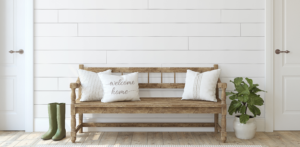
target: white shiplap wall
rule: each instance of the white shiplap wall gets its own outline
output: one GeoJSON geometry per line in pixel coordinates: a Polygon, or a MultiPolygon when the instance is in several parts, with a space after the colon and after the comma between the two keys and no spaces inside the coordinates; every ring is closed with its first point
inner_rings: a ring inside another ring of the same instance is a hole
{"type": "MultiPolygon", "coordinates": [[[[47,103],[54,102],[65,102],[67,106],[67,129],[70,130],[69,123],[70,115],[69,111],[70,95],[69,83],[76,81],[78,64],[85,64],[85,66],[106,66],[161,67],[198,67],[213,66],[216,62],[222,70],[221,81],[227,82],[237,76],[253,78],[255,83],[259,83],[263,89],[265,85],[265,40],[264,36],[265,6],[265,0],[35,0],[35,115],[35,131],[46,131],[48,126],[47,103]]],[[[83,121],[114,122],[213,122],[213,117],[209,114],[153,114],[145,115],[121,114],[117,115],[107,114],[86,114],[83,121]]],[[[212,128],[124,128],[119,129],[113,128],[90,128],[90,130],[119,131],[212,131],[212,128]]],[[[182,90],[140,90],[141,96],[182,96],[182,90]]],[[[264,106],[261,106],[262,115],[257,118],[260,132],[264,130],[264,106]]],[[[159,82],[160,74],[150,74],[151,82],[159,82]]],[[[172,74],[164,74],[164,82],[173,82],[172,74]]],[[[233,116],[228,116],[228,130],[232,131],[233,116]]],[[[177,82],[184,82],[185,74],[177,74],[177,82]]],[[[144,74],[140,74],[140,81],[144,82],[148,76],[144,74]]],[[[227,90],[233,90],[233,85],[229,84],[227,90]]]]}

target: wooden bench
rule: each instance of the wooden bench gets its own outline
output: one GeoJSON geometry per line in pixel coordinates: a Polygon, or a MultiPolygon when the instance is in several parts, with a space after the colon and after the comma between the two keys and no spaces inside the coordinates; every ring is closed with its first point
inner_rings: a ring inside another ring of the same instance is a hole
{"type": "MultiPolygon", "coordinates": [[[[227,134],[226,131],[226,116],[227,112],[226,103],[226,95],[225,93],[227,85],[219,80],[217,84],[216,91],[217,102],[199,101],[193,101],[183,100],[179,97],[175,98],[172,97],[168,98],[141,98],[141,101],[124,102],[102,103],[100,101],[86,102],[80,102],[81,94],[81,87],[80,80],[78,77],[77,83],[70,83],[71,93],[71,139],[74,144],[77,132],[82,133],[83,127],[214,127],[216,134],[219,130],[221,133],[221,141],[225,143],[227,134]],[[116,113],[120,114],[123,113],[138,114],[145,113],[143,114],[165,113],[180,114],[184,113],[188,114],[205,113],[210,113],[214,114],[214,123],[83,123],[83,113],[116,113]],[[76,128],[76,114],[79,114],[79,124],[76,128]],[[221,127],[218,123],[218,114],[221,114],[221,127]],[[221,99],[219,99],[219,88],[222,89],[221,99]],[[77,100],[75,91],[78,87],[78,97],[77,100]]],[[[167,88],[171,89],[178,88],[184,89],[184,83],[176,83],[176,73],[186,73],[187,69],[189,69],[198,72],[204,72],[218,69],[218,65],[214,65],[214,67],[193,67],[189,68],[185,67],[172,67],[168,68],[162,67],[155,68],[123,67],[84,67],[84,65],[79,65],[79,68],[89,71],[96,72],[101,72],[110,69],[114,72],[119,73],[132,73],[130,72],[148,73],[148,83],[140,83],[138,88],[167,88]],[[149,83],[149,73],[161,73],[161,83],[149,83]],[[164,73],[174,73],[174,83],[163,83],[162,78],[164,73]]]]}

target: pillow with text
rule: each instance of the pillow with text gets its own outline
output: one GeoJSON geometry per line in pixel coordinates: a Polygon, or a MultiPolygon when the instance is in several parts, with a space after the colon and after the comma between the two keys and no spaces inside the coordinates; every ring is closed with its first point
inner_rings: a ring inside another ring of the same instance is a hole
{"type": "Polygon", "coordinates": [[[138,72],[137,72],[129,74],[120,76],[116,75],[98,74],[101,81],[102,81],[104,93],[103,97],[101,100],[101,102],[107,103],[105,102],[125,101],[139,101],[140,99],[139,95],[138,76],[138,72]]]}

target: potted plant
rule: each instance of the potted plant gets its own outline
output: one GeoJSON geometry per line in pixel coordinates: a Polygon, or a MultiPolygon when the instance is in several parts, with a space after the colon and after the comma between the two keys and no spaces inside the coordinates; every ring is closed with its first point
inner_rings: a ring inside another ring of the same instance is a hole
{"type": "Polygon", "coordinates": [[[253,84],[253,80],[248,78],[245,78],[247,82],[247,83],[244,82],[242,77],[238,77],[233,80],[235,81],[229,81],[234,84],[235,88],[234,92],[226,92],[226,96],[231,96],[228,98],[232,100],[228,111],[231,116],[234,112],[239,114],[235,116],[235,118],[233,126],[235,133],[236,137],[240,139],[250,139],[254,137],[257,128],[255,118],[258,114],[258,117],[261,113],[260,109],[256,106],[262,106],[264,102],[264,100],[256,93],[261,92],[266,92],[258,88],[259,84],[253,84]],[[254,115],[250,115],[246,112],[249,110],[254,115]]]}

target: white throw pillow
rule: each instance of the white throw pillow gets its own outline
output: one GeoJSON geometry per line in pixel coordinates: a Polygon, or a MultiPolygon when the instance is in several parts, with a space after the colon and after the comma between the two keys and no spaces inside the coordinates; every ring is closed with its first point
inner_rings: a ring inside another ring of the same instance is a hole
{"type": "Polygon", "coordinates": [[[98,101],[102,99],[103,95],[103,91],[102,84],[98,76],[98,74],[106,74],[110,75],[111,74],[111,70],[109,70],[102,72],[97,73],[80,69],[78,69],[78,72],[82,88],[82,93],[80,101],[98,101]]]}
{"type": "Polygon", "coordinates": [[[201,73],[192,71],[191,70],[187,70],[185,86],[184,91],[182,98],[182,100],[201,100],[212,101],[217,102],[216,95],[216,86],[218,79],[220,75],[220,69],[216,69],[218,70],[214,70],[206,72],[201,73]]]}
{"type": "Polygon", "coordinates": [[[125,101],[136,101],[140,100],[139,93],[138,78],[138,74],[137,72],[126,75],[119,76],[117,75],[110,75],[98,74],[101,81],[102,81],[104,93],[103,97],[101,100],[101,102],[107,103],[105,102],[125,101]]]}

